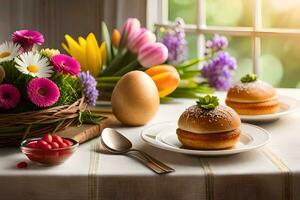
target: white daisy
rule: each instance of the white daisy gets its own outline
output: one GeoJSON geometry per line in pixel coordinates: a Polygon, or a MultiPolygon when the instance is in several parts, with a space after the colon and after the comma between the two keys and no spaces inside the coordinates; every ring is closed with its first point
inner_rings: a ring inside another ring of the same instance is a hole
{"type": "Polygon", "coordinates": [[[0,45],[0,63],[5,61],[9,61],[13,59],[17,56],[19,55],[18,51],[20,47],[20,45],[16,44],[15,44],[12,42],[5,42],[0,45]]]}
{"type": "Polygon", "coordinates": [[[27,52],[20,55],[20,56],[15,59],[16,64],[16,68],[22,73],[30,75],[34,77],[51,77],[52,73],[53,73],[52,66],[49,66],[49,60],[41,55],[42,54],[31,52],[27,52]]]}

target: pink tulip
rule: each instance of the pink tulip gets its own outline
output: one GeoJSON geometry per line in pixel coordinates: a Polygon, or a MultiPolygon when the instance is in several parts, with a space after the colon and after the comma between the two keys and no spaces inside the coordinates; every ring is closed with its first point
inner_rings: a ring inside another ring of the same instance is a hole
{"type": "Polygon", "coordinates": [[[168,50],[166,46],[164,44],[156,42],[157,43],[149,43],[144,45],[139,49],[138,56],[138,60],[141,65],[148,68],[152,66],[161,64],[167,60],[168,56],[168,50]]]}
{"type": "Polygon", "coordinates": [[[140,29],[140,21],[138,19],[134,18],[128,18],[124,25],[123,24],[122,33],[122,37],[128,38],[127,39],[127,41],[134,37],[139,33],[140,29]]]}
{"type": "Polygon", "coordinates": [[[127,44],[127,48],[134,53],[138,53],[139,49],[144,45],[148,43],[154,43],[156,39],[156,36],[150,31],[144,28],[141,28],[139,32],[136,36],[137,37],[132,37],[129,39],[128,40],[127,44]]]}

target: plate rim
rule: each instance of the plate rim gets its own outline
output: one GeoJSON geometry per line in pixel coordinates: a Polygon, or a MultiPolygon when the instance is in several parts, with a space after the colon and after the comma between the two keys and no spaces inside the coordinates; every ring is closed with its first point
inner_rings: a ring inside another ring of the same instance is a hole
{"type": "MultiPolygon", "coordinates": [[[[149,136],[147,136],[146,131],[150,128],[158,125],[172,123],[176,123],[176,121],[164,121],[166,122],[161,122],[150,125],[146,127],[142,130],[140,135],[143,141],[154,147],[178,153],[190,155],[209,156],[214,156],[229,155],[241,153],[250,151],[256,149],[257,149],[267,144],[271,139],[271,134],[266,130],[261,127],[252,124],[246,123],[241,123],[244,125],[252,127],[258,129],[264,133],[266,137],[266,140],[260,144],[259,144],[252,146],[247,147],[249,148],[235,149],[215,150],[192,150],[186,149],[182,150],[171,146],[162,142],[162,141],[157,140],[156,135],[154,136],[156,137],[149,140],[149,136]]],[[[243,133],[248,136],[250,135],[245,133],[243,133]]]]}
{"type": "MultiPolygon", "coordinates": [[[[287,111],[272,113],[273,114],[256,115],[239,115],[242,121],[243,120],[263,120],[276,119],[281,117],[295,112],[299,110],[300,108],[300,100],[299,100],[296,98],[286,95],[278,95],[278,99],[280,100],[280,96],[282,98],[286,98],[291,99],[298,102],[299,104],[296,108],[285,110],[287,111]]],[[[286,105],[290,106],[289,104],[286,105]]]]}

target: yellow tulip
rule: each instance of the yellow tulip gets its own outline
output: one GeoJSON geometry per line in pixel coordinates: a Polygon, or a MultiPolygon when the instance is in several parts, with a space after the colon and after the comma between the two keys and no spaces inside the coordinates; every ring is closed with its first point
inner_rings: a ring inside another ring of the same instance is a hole
{"type": "Polygon", "coordinates": [[[103,64],[104,65],[106,65],[107,55],[106,47],[106,43],[104,42],[103,41],[99,49],[101,56],[103,64]]]}
{"type": "Polygon", "coordinates": [[[72,37],[67,34],[65,35],[66,43],[68,44],[62,43],[62,46],[66,51],[69,54],[80,62],[82,71],[90,71],[91,74],[96,77],[100,75],[102,68],[103,64],[107,63],[106,62],[106,46],[104,41],[99,47],[95,34],[91,33],[89,33],[86,39],[82,37],[78,37],[78,42],[73,39],[72,37]]]}

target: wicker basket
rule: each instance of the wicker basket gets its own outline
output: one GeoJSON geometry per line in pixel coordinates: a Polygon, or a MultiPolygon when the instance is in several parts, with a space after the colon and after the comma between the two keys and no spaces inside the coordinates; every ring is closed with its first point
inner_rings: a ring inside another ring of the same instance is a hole
{"type": "Polygon", "coordinates": [[[12,114],[0,114],[0,147],[9,146],[14,146],[19,145],[22,140],[26,138],[35,137],[48,133],[52,133],[63,129],[71,125],[78,123],[78,119],[79,113],[84,111],[87,109],[87,105],[85,102],[83,97],[75,102],[71,105],[67,105],[59,106],[37,111],[27,112],[12,114]]]}

